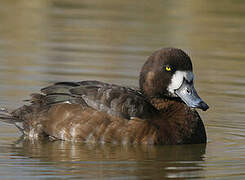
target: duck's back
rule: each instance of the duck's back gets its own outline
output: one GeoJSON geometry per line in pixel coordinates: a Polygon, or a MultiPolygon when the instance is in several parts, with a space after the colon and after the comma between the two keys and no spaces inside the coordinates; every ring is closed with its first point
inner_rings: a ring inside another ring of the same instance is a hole
{"type": "Polygon", "coordinates": [[[111,115],[128,119],[132,117],[146,118],[150,116],[156,110],[147,100],[141,93],[138,89],[134,88],[125,87],[113,84],[104,83],[99,81],[82,81],[80,82],[62,82],[56,83],[41,90],[45,95],[44,99],[46,104],[68,103],[73,104],[79,104],[85,107],[90,107],[98,111],[105,112],[110,115],[111,115]]]}

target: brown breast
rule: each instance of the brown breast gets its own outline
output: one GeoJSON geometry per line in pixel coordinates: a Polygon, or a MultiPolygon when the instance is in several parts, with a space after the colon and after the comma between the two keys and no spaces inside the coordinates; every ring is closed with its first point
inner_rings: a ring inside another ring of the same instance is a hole
{"type": "Polygon", "coordinates": [[[206,137],[206,133],[204,125],[199,115],[196,110],[189,107],[181,101],[178,101],[174,99],[162,99],[152,98],[151,103],[159,110],[160,114],[152,119],[153,123],[159,127],[160,144],[189,144],[206,143],[207,138],[206,137]]]}

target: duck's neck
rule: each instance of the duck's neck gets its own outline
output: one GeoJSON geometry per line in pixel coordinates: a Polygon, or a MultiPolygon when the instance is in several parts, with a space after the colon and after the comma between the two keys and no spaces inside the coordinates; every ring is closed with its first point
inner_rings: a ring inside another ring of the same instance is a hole
{"type": "Polygon", "coordinates": [[[150,101],[151,103],[158,111],[166,113],[167,112],[176,111],[177,109],[175,108],[180,107],[182,107],[186,105],[181,101],[176,98],[151,98],[150,101]]]}
{"type": "Polygon", "coordinates": [[[154,118],[154,123],[158,125],[159,127],[164,126],[166,126],[166,123],[177,124],[175,123],[179,124],[180,121],[181,123],[186,120],[185,119],[185,118],[191,110],[190,109],[189,107],[184,104],[184,102],[176,100],[177,99],[161,98],[152,98],[150,101],[153,106],[159,111],[159,115],[158,116],[154,118]]]}

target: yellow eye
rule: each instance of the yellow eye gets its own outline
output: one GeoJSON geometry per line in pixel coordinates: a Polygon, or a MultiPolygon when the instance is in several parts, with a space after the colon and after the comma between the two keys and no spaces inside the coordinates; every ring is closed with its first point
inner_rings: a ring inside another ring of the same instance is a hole
{"type": "Polygon", "coordinates": [[[172,70],[170,66],[166,66],[165,70],[166,68],[166,71],[171,71],[172,70]]]}

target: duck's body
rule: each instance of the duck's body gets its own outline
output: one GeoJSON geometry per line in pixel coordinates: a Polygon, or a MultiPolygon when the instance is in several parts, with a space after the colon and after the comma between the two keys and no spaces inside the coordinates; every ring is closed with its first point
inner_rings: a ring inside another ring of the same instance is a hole
{"type": "Polygon", "coordinates": [[[131,88],[95,81],[69,82],[61,82],[42,89],[42,94],[32,94],[31,105],[25,105],[10,113],[1,114],[0,119],[13,123],[29,138],[49,138],[72,141],[82,141],[90,143],[142,144],[179,144],[202,143],[206,143],[206,132],[202,121],[197,112],[191,107],[197,107],[206,110],[208,107],[197,95],[193,86],[192,67],[189,57],[182,50],[171,48],[156,51],[143,66],[140,77],[140,89],[131,88]],[[190,90],[192,95],[185,95],[186,88],[190,90]]]}

